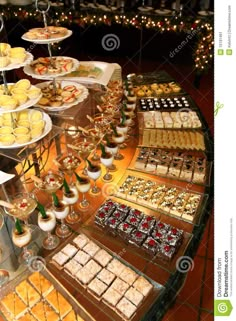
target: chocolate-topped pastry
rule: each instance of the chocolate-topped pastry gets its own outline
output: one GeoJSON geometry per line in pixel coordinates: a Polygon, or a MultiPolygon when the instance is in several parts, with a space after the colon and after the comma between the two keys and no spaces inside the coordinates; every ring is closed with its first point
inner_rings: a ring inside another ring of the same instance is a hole
{"type": "Polygon", "coordinates": [[[166,235],[166,231],[163,232],[162,230],[156,229],[154,231],[153,229],[152,236],[156,241],[160,243],[163,242],[163,241],[165,238],[167,234],[166,235]]]}
{"type": "Polygon", "coordinates": [[[115,230],[119,224],[120,222],[120,220],[112,216],[108,218],[106,222],[106,224],[109,228],[110,229],[114,232],[115,232],[115,230]]]}
{"type": "Polygon", "coordinates": [[[135,227],[139,227],[138,226],[141,220],[141,217],[139,217],[135,216],[131,214],[129,215],[128,216],[125,221],[131,225],[135,227]]]}
{"type": "Polygon", "coordinates": [[[150,234],[156,223],[156,221],[154,217],[152,216],[144,216],[144,217],[140,223],[138,227],[138,230],[144,233],[149,234],[150,234]]]}
{"type": "Polygon", "coordinates": [[[112,201],[114,200],[109,199],[108,200],[107,199],[103,205],[105,207],[113,208],[117,206],[117,202],[112,201]]]}
{"type": "Polygon", "coordinates": [[[134,229],[134,226],[133,226],[126,222],[121,222],[123,223],[120,223],[117,229],[118,233],[121,237],[125,239],[129,238],[130,235],[134,229]]]}
{"type": "Polygon", "coordinates": [[[178,229],[174,227],[170,227],[168,233],[170,235],[181,237],[183,236],[183,230],[178,229]]]}
{"type": "Polygon", "coordinates": [[[132,208],[129,213],[129,215],[132,215],[136,217],[140,220],[143,218],[144,214],[140,211],[136,209],[134,209],[132,208]]]}
{"type": "Polygon", "coordinates": [[[169,229],[170,229],[170,225],[162,222],[160,220],[158,223],[157,221],[156,227],[160,232],[164,234],[168,233],[169,229]]]}
{"type": "Polygon", "coordinates": [[[170,245],[166,243],[162,243],[160,246],[160,250],[157,254],[164,258],[165,259],[171,260],[173,257],[175,253],[175,248],[170,245]]]}
{"type": "Polygon", "coordinates": [[[151,237],[149,236],[145,241],[142,246],[146,252],[152,255],[152,256],[156,254],[160,249],[160,246],[158,242],[151,237]]]}
{"type": "Polygon", "coordinates": [[[127,214],[129,212],[130,208],[130,207],[124,204],[119,204],[118,202],[117,206],[117,210],[120,211],[121,211],[127,214]]]}
{"type": "Polygon", "coordinates": [[[131,244],[135,244],[136,245],[141,246],[142,242],[143,243],[147,236],[146,234],[141,232],[137,230],[136,230],[131,233],[129,241],[131,244]]]}
{"type": "Polygon", "coordinates": [[[127,214],[128,213],[118,210],[116,210],[112,213],[111,217],[114,217],[120,221],[122,221],[126,218],[127,214]]]}
{"type": "Polygon", "coordinates": [[[180,237],[167,234],[165,237],[164,242],[172,246],[176,249],[179,247],[181,239],[180,237]]]}
{"type": "Polygon", "coordinates": [[[106,225],[106,221],[109,216],[109,212],[101,211],[100,211],[96,214],[95,219],[95,224],[100,225],[98,226],[104,227],[106,225]]]}

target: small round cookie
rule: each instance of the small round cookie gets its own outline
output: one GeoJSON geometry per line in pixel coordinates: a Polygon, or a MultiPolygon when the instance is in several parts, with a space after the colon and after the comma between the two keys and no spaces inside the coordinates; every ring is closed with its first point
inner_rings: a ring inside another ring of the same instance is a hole
{"type": "Polygon", "coordinates": [[[38,102],[38,104],[44,106],[48,106],[49,104],[49,99],[45,97],[42,97],[38,102]]]}

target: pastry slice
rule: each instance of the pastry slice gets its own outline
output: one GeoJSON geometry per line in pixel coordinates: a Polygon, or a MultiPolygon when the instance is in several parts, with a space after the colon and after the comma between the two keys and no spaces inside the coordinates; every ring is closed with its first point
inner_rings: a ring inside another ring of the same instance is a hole
{"type": "Polygon", "coordinates": [[[103,297],[103,301],[107,304],[112,307],[115,307],[117,303],[118,303],[122,296],[121,294],[114,289],[113,288],[110,288],[104,293],[103,297]]]}
{"type": "Polygon", "coordinates": [[[144,278],[145,277],[140,276],[135,282],[133,285],[133,287],[139,291],[143,296],[147,296],[152,289],[153,287],[151,283],[144,278]]]}
{"type": "Polygon", "coordinates": [[[66,315],[72,310],[72,306],[69,303],[59,292],[54,289],[44,298],[47,300],[47,301],[52,307],[60,316],[62,318],[66,315]]]}
{"type": "Polygon", "coordinates": [[[59,321],[59,316],[55,313],[57,312],[53,311],[51,307],[42,301],[38,303],[31,309],[31,312],[38,321],[59,321]]]}
{"type": "Polygon", "coordinates": [[[72,310],[61,320],[66,321],[77,321],[77,317],[74,311],[72,310]]]}
{"type": "Polygon", "coordinates": [[[17,296],[15,292],[11,292],[1,300],[1,304],[3,305],[6,310],[14,320],[18,319],[23,316],[26,312],[27,311],[27,307],[25,303],[17,296]]]}
{"type": "Polygon", "coordinates": [[[27,306],[28,304],[30,308],[40,300],[40,296],[38,292],[25,280],[16,286],[15,290],[18,295],[27,306]]]}
{"type": "Polygon", "coordinates": [[[77,245],[76,246],[80,249],[82,249],[89,241],[89,239],[83,234],[79,234],[78,236],[73,239],[73,243],[77,245]]]}
{"type": "Polygon", "coordinates": [[[130,301],[125,298],[122,298],[118,304],[117,304],[116,308],[118,312],[123,316],[121,317],[125,317],[125,319],[130,319],[132,317],[136,310],[136,306],[131,303],[130,301]]]}
{"type": "Polygon", "coordinates": [[[61,251],[66,255],[71,258],[76,254],[78,250],[75,246],[71,244],[67,244],[61,251]]]}
{"type": "Polygon", "coordinates": [[[120,279],[117,278],[112,284],[111,287],[112,288],[114,289],[122,295],[124,295],[124,294],[127,290],[129,287],[129,285],[125,282],[120,279]]]}
{"type": "Polygon", "coordinates": [[[94,242],[90,241],[83,249],[84,251],[92,257],[100,250],[100,247],[95,244],[94,242]]]}
{"type": "Polygon", "coordinates": [[[101,298],[102,294],[106,291],[107,287],[107,285],[100,281],[100,280],[96,278],[92,280],[88,286],[88,291],[97,298],[101,298]]]}
{"type": "Polygon", "coordinates": [[[22,317],[17,320],[19,321],[37,321],[33,315],[31,315],[28,311],[27,313],[22,316],[22,317]]]}
{"type": "Polygon", "coordinates": [[[28,278],[30,282],[33,286],[39,293],[45,297],[46,295],[52,291],[54,287],[52,283],[48,280],[41,274],[38,272],[34,272],[33,274],[28,277],[30,278],[28,278]]]}
{"type": "Polygon", "coordinates": [[[138,277],[137,273],[136,273],[131,269],[127,267],[122,271],[122,272],[119,277],[124,281],[130,285],[132,285],[137,278],[138,277]]]}
{"type": "Polygon", "coordinates": [[[136,306],[139,306],[143,299],[144,298],[142,294],[134,288],[132,286],[131,289],[130,287],[126,293],[125,292],[125,297],[132,303],[136,306]]]}
{"type": "Polygon", "coordinates": [[[111,261],[112,257],[108,252],[102,249],[100,250],[95,254],[94,258],[98,263],[104,267],[111,261]]]}

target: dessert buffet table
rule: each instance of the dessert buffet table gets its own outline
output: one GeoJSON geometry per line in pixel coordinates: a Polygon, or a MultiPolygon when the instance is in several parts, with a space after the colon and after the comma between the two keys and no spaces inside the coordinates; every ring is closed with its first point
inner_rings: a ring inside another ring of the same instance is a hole
{"type": "MultiPolygon", "coordinates": [[[[120,149],[123,159],[115,161],[117,172],[110,172],[113,177],[111,181],[104,181],[105,169],[98,159],[94,164],[102,165],[102,174],[96,184],[102,190],[97,194],[85,193],[87,199],[91,204],[87,207],[81,207],[82,193],[74,206],[80,217],[80,221],[72,225],[67,222],[70,228],[68,236],[60,239],[60,243],[54,250],[44,250],[42,244],[43,238],[42,233],[36,233],[33,240],[38,249],[37,257],[44,258],[46,266],[43,270],[41,265],[28,265],[29,269],[20,269],[14,273],[11,282],[5,285],[1,294],[7,298],[1,304],[2,320],[9,320],[16,311],[17,301],[21,303],[17,316],[18,320],[26,320],[26,310],[29,318],[42,319],[38,311],[43,308],[45,320],[51,320],[52,315],[57,320],[69,320],[69,314],[73,315],[73,320],[160,320],[173,301],[184,282],[187,272],[191,267],[182,267],[187,256],[189,265],[194,256],[206,223],[211,205],[211,174],[212,146],[211,139],[208,135],[207,126],[198,108],[185,91],[161,93],[159,88],[150,84],[173,82],[169,75],[161,73],[150,79],[146,74],[141,80],[133,77],[131,82],[126,79],[123,83],[124,95],[120,95],[120,104],[127,103],[132,91],[136,93],[135,111],[126,116],[126,120],[132,115],[125,147],[120,149]],[[7,299],[12,295],[13,288],[15,298],[13,310],[7,299]],[[22,295],[23,282],[27,282],[28,289],[26,294],[22,295]],[[31,292],[36,293],[34,302],[28,302],[31,292]],[[184,129],[181,124],[187,122],[184,129]],[[146,96],[146,91],[153,91],[146,96]],[[158,88],[159,94],[155,95],[158,88]],[[178,136],[173,136],[176,131],[178,136]]],[[[120,87],[118,81],[113,81],[109,92],[91,88],[86,99],[65,111],[46,110],[51,115],[57,134],[45,137],[46,141],[56,137],[58,148],[53,170],[56,171],[62,155],[70,151],[84,160],[76,171],[81,175],[87,155],[91,160],[95,153],[85,155],[78,148],[82,142],[98,144],[93,136],[86,136],[87,131],[94,126],[94,119],[100,127],[101,108],[107,117],[110,104],[106,100],[108,95],[111,100],[120,87]]],[[[51,198],[32,183],[26,186],[35,193],[39,202],[46,206],[51,202],[51,198]]],[[[0,154],[16,160],[13,150],[2,149],[0,154]]],[[[120,123],[120,109],[111,114],[115,123],[120,123]]],[[[63,199],[63,190],[57,190],[58,199],[63,199]]],[[[42,173],[36,173],[37,177],[42,177],[46,170],[42,173]]],[[[60,219],[57,219],[57,228],[61,226],[60,219]]],[[[111,140],[111,133],[108,125],[107,130],[111,140]]],[[[98,145],[98,155],[102,153],[98,145]]],[[[40,140],[34,147],[40,146],[40,140]]],[[[64,176],[69,179],[68,173],[64,176]]]]}

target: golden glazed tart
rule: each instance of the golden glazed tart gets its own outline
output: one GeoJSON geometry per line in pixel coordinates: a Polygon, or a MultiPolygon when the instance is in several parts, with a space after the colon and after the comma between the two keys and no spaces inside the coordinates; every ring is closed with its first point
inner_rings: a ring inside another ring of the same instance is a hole
{"type": "Polygon", "coordinates": [[[68,314],[72,309],[72,307],[69,303],[59,292],[54,289],[44,298],[47,300],[47,301],[52,307],[61,317],[62,318],[68,314]]]}
{"type": "Polygon", "coordinates": [[[27,310],[27,307],[25,303],[17,296],[15,292],[12,292],[6,296],[2,299],[1,298],[1,303],[13,319],[14,320],[15,320],[24,315],[27,310]]]}
{"type": "Polygon", "coordinates": [[[7,134],[3,135],[0,135],[0,145],[6,146],[10,146],[10,145],[14,144],[15,140],[15,136],[12,134],[7,134]]]}
{"type": "Polygon", "coordinates": [[[31,307],[34,305],[41,299],[39,293],[25,280],[26,281],[22,281],[19,285],[16,286],[15,290],[17,294],[25,304],[31,307]]]}
{"type": "Polygon", "coordinates": [[[29,278],[28,278],[30,282],[37,291],[45,297],[46,295],[52,291],[54,287],[52,283],[48,280],[41,274],[38,272],[36,272],[31,275],[30,274],[29,278]]]}

